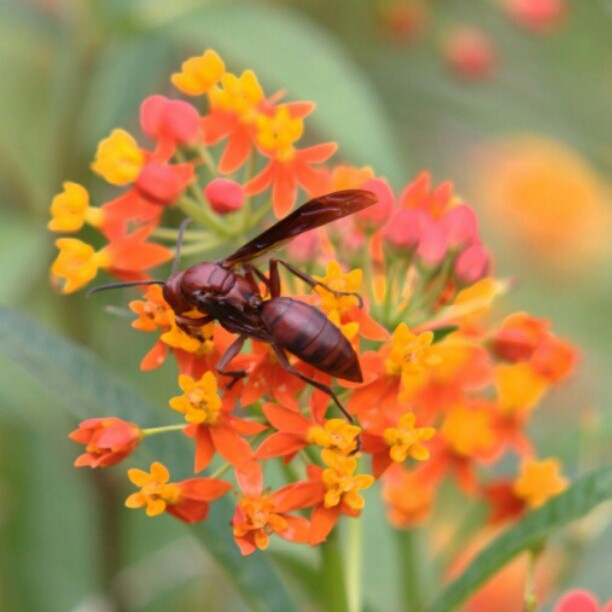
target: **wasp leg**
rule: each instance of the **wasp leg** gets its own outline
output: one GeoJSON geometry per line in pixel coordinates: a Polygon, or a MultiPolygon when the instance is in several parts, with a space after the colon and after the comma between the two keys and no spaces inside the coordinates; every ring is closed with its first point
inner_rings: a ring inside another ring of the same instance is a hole
{"type": "Polygon", "coordinates": [[[228,390],[232,388],[239,380],[247,375],[247,370],[227,370],[225,369],[233,358],[240,353],[243,345],[249,336],[244,335],[240,335],[227,349],[220,359],[215,368],[216,372],[223,375],[233,378],[227,386],[228,390]]]}
{"type": "MultiPolygon", "coordinates": [[[[292,366],[282,348],[272,341],[271,345],[281,365],[286,371],[327,394],[334,401],[345,417],[351,424],[355,423],[353,416],[346,410],[335,393],[329,386],[308,377],[304,375],[292,366]]],[[[361,447],[361,438],[359,435],[356,440],[356,448],[351,454],[357,453],[361,447]]]]}
{"type": "Polygon", "coordinates": [[[357,298],[358,302],[359,308],[363,308],[363,300],[360,294],[355,292],[347,292],[337,291],[331,288],[327,285],[319,281],[285,261],[281,260],[276,260],[270,259],[270,275],[272,275],[272,267],[274,261],[274,267],[277,268],[277,264],[279,263],[285,267],[290,272],[307,284],[312,288],[319,286],[332,293],[335,297],[344,296],[352,296],[357,298]]]}

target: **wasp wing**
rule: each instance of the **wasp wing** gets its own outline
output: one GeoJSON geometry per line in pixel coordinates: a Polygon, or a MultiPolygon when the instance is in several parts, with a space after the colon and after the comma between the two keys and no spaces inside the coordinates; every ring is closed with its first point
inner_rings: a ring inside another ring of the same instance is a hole
{"type": "Polygon", "coordinates": [[[348,215],[353,214],[370,206],[377,202],[377,198],[372,192],[364,190],[344,190],[335,192],[310,200],[244,245],[224,260],[227,265],[231,266],[254,259],[290,240],[298,235],[332,222],[348,215]]]}

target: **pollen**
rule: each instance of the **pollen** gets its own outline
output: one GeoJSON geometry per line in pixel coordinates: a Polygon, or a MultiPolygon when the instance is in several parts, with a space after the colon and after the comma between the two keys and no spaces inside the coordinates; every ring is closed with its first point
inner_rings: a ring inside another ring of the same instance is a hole
{"type": "Polygon", "coordinates": [[[257,109],[264,99],[264,94],[256,75],[252,70],[245,70],[240,77],[230,73],[225,73],[221,79],[220,86],[213,87],[209,92],[210,105],[212,110],[220,110],[235,113],[243,124],[255,124],[259,113],[257,109]]]}
{"type": "Polygon", "coordinates": [[[132,183],[136,180],[145,161],[144,153],[139,147],[135,139],[127,132],[121,129],[114,129],[108,137],[100,142],[97,149],[94,161],[91,166],[92,170],[101,176],[108,182],[115,185],[126,185],[132,183]]]}
{"type": "Polygon", "coordinates": [[[225,64],[217,53],[212,50],[207,50],[202,56],[194,57],[187,59],[181,66],[181,72],[173,74],[171,78],[172,83],[183,93],[192,96],[198,96],[209,92],[222,78],[225,73],[225,64]]]}
{"type": "Polygon", "coordinates": [[[383,433],[383,439],[388,446],[391,459],[396,462],[403,462],[409,456],[416,460],[421,461],[428,459],[430,455],[429,451],[421,441],[431,439],[435,433],[435,429],[430,427],[415,428],[415,415],[409,412],[400,417],[397,427],[389,428],[385,429],[383,433]]]}
{"type": "Polygon", "coordinates": [[[552,497],[564,491],[568,486],[568,480],[562,476],[559,462],[556,459],[552,458],[540,461],[534,460],[526,460],[521,467],[519,476],[515,482],[513,488],[516,495],[525,500],[528,506],[533,509],[541,506],[552,497]]]}
{"type": "Polygon", "coordinates": [[[146,514],[152,517],[163,513],[166,509],[168,505],[173,505],[178,499],[180,492],[178,486],[168,482],[170,478],[169,472],[165,466],[158,462],[154,462],[149,473],[139,469],[132,469],[128,470],[128,476],[131,482],[142,490],[129,496],[124,504],[129,508],[137,508],[146,507],[146,514]]]}
{"type": "Polygon", "coordinates": [[[275,157],[280,161],[290,161],[295,155],[294,143],[300,139],[303,133],[304,126],[302,120],[292,118],[288,109],[286,106],[279,106],[276,110],[274,115],[270,116],[262,114],[257,117],[257,132],[256,139],[258,144],[266,151],[273,152],[275,157]]]}
{"type": "Polygon", "coordinates": [[[364,507],[365,501],[358,491],[370,488],[374,481],[373,476],[364,474],[354,475],[357,468],[357,460],[353,457],[345,457],[335,454],[327,454],[324,459],[330,467],[323,472],[322,480],[327,490],[324,497],[324,507],[333,508],[342,502],[352,510],[357,511],[364,507]]]}
{"type": "Polygon", "coordinates": [[[324,426],[316,426],[309,429],[307,437],[310,443],[318,445],[329,451],[343,455],[347,455],[356,449],[356,440],[362,428],[348,423],[343,419],[330,419],[325,422],[324,426]]]}
{"type": "MultiPolygon", "coordinates": [[[[363,274],[361,269],[354,269],[347,273],[343,272],[338,262],[334,260],[327,263],[325,276],[321,277],[314,276],[316,280],[324,284],[334,291],[339,292],[349,292],[358,293],[361,286],[363,274]]],[[[321,286],[316,286],[315,291],[321,296],[321,309],[328,314],[336,310],[341,317],[347,313],[358,305],[358,300],[356,296],[350,295],[337,295],[321,286]]]]}
{"type": "Polygon", "coordinates": [[[191,424],[197,424],[214,425],[220,418],[222,402],[217,392],[217,382],[213,372],[207,371],[197,383],[190,375],[179,375],[179,386],[184,391],[183,395],[172,398],[169,403],[172,409],[184,414],[186,421],[191,424]]]}

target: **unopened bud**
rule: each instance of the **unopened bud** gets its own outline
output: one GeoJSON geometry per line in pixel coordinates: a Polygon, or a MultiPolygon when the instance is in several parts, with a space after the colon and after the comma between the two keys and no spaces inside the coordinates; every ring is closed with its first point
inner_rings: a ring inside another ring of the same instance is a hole
{"type": "Polygon", "coordinates": [[[211,181],[207,186],[204,191],[205,196],[213,210],[219,214],[226,214],[238,211],[242,208],[244,201],[244,191],[242,186],[235,182],[228,179],[218,178],[211,181]]]}

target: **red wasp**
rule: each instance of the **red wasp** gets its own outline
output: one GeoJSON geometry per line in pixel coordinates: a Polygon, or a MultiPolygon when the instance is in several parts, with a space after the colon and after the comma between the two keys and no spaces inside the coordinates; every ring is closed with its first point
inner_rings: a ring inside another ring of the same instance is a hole
{"type": "Polygon", "coordinates": [[[372,192],[361,190],[346,190],[331,193],[309,201],[250,241],[226,258],[198,264],[177,273],[181,238],[186,222],[181,227],[173,270],[169,279],[106,285],[92,289],[89,293],[112,288],[148,284],[162,284],[164,298],[174,311],[176,324],[187,333],[197,336],[197,328],[214,321],[238,336],[222,356],[215,369],[218,373],[232,378],[228,388],[248,373],[243,370],[227,370],[232,359],[239,354],[245,341],[250,338],[269,343],[283,368],[294,375],[329,395],[349,420],[353,420],[330,387],[306,376],[292,366],[287,356],[286,351],[321,371],[335,377],[356,382],[363,380],[357,354],[342,332],[326,316],[313,306],[280,294],[279,264],[311,287],[320,286],[337,295],[355,295],[362,306],[360,295],[335,291],[282,259],[270,258],[267,278],[251,261],[300,234],[324,225],[373,205],[377,200],[372,192]],[[267,295],[261,296],[257,279],[266,287],[267,295]]]}

